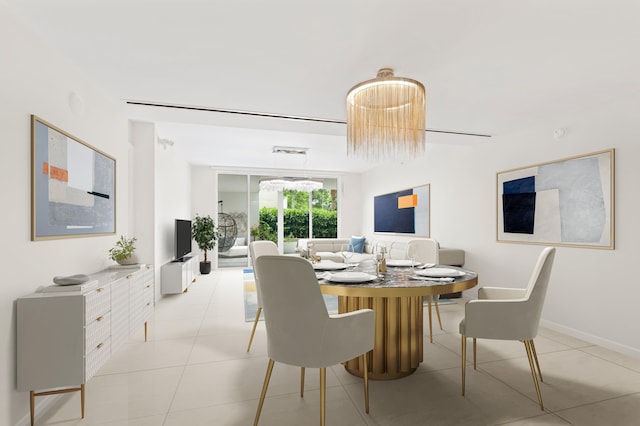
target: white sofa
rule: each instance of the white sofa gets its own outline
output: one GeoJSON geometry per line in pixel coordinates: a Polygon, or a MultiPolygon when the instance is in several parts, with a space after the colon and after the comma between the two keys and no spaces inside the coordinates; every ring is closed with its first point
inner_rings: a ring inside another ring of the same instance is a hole
{"type": "Polygon", "coordinates": [[[245,238],[241,237],[237,237],[235,241],[233,246],[228,250],[224,252],[219,252],[219,257],[226,258],[236,258],[247,257],[248,253],[248,247],[245,243],[245,238]]]}
{"type": "MultiPolygon", "coordinates": [[[[350,239],[330,238],[318,238],[314,239],[300,239],[298,243],[299,250],[307,250],[307,243],[313,243],[314,253],[324,259],[333,260],[337,262],[342,262],[343,258],[340,254],[343,246],[350,243],[350,239]]],[[[407,243],[411,238],[399,240],[366,239],[364,249],[362,254],[357,253],[349,260],[355,263],[372,258],[372,250],[378,244],[384,244],[388,250],[388,258],[393,259],[406,259],[406,247],[407,243]]],[[[439,251],[440,263],[444,265],[459,266],[463,266],[465,262],[465,251],[460,249],[440,247],[439,251]]]]}

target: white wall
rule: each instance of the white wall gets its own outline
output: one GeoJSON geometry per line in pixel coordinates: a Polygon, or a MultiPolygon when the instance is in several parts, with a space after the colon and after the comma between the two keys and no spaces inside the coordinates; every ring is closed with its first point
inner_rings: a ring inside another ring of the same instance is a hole
{"type": "Polygon", "coordinates": [[[640,130],[637,125],[640,98],[636,95],[628,99],[580,113],[567,115],[561,123],[549,123],[511,135],[499,135],[473,147],[461,147],[441,145],[428,145],[426,157],[411,163],[375,170],[363,175],[362,188],[364,210],[362,216],[364,235],[371,235],[373,228],[372,196],[425,183],[431,183],[431,235],[445,246],[466,249],[466,266],[479,272],[479,285],[491,285],[524,287],[542,246],[496,243],[496,173],[505,170],[597,151],[613,147],[616,151],[616,193],[615,197],[616,250],[605,250],[559,247],[543,314],[544,324],[594,343],[640,357],[640,312],[637,308],[640,291],[633,269],[638,256],[636,241],[640,238],[640,199],[637,188],[640,177],[640,170],[635,163],[640,157],[640,130]],[[553,130],[561,125],[567,127],[568,134],[557,142],[553,137],[553,130]]]}
{"type": "Polygon", "coordinates": [[[345,174],[338,179],[338,237],[345,238],[362,235],[365,230],[363,216],[359,213],[362,212],[367,199],[362,193],[361,184],[361,176],[358,174],[345,174]]]}
{"type": "MultiPolygon", "coordinates": [[[[193,216],[191,209],[192,192],[191,175],[191,167],[180,153],[171,147],[159,148],[156,142],[155,157],[156,166],[155,171],[155,186],[154,190],[155,198],[156,234],[155,254],[159,266],[175,259],[175,219],[184,219],[191,220],[193,216]]],[[[197,252],[197,248],[194,242],[193,249],[197,252]]],[[[157,285],[156,291],[160,290],[157,285]]]]}
{"type": "MultiPolygon", "coordinates": [[[[3,344],[0,355],[0,425],[14,425],[28,416],[29,394],[16,392],[16,322],[15,299],[32,292],[40,286],[51,285],[53,276],[95,272],[112,264],[107,253],[120,234],[129,234],[128,212],[129,208],[129,152],[127,120],[118,113],[117,106],[88,84],[79,73],[46,48],[33,34],[13,19],[4,4],[0,4],[0,100],[0,136],[3,152],[0,156],[2,207],[0,211],[0,221],[3,225],[1,252],[3,279],[0,288],[0,340],[3,344]],[[116,158],[116,224],[116,235],[31,242],[30,237],[31,194],[30,183],[30,114],[34,114],[116,158]],[[72,91],[80,95],[84,102],[84,113],[80,115],[71,111],[68,100],[72,91]]],[[[47,398],[37,398],[37,403],[40,407],[47,398]]]]}
{"type": "MultiPolygon", "coordinates": [[[[211,215],[217,225],[218,202],[217,187],[217,174],[211,167],[201,166],[192,166],[192,187],[193,193],[191,206],[193,213],[193,218],[197,214],[201,216],[211,215]]],[[[207,253],[208,260],[212,262],[212,269],[217,267],[217,245],[213,252],[207,253]]],[[[194,243],[194,252],[199,255],[200,261],[204,261],[204,255],[194,243]]],[[[225,210],[227,209],[225,204],[225,210]]]]}

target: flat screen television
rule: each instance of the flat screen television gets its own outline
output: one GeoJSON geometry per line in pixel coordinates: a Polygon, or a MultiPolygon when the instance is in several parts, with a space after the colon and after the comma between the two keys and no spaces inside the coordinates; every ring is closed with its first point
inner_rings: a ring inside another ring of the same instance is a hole
{"type": "Polygon", "coordinates": [[[176,260],[181,260],[192,251],[192,225],[190,220],[176,219],[175,222],[175,256],[176,260]]]}

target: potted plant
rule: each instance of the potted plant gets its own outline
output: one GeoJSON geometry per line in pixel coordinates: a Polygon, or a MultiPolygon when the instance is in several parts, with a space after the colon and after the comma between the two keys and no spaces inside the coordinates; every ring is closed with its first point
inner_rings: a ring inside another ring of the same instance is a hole
{"type": "Polygon", "coordinates": [[[209,274],[211,270],[211,263],[208,259],[207,252],[214,249],[219,235],[214,220],[209,215],[203,216],[196,215],[192,225],[192,235],[199,248],[204,252],[204,261],[200,261],[200,274],[209,274]]]}
{"type": "Polygon", "coordinates": [[[284,242],[283,251],[286,254],[295,253],[296,251],[297,246],[298,242],[298,239],[291,234],[288,235],[288,236],[284,238],[284,242]]]}
{"type": "Polygon", "coordinates": [[[134,255],[135,247],[134,243],[138,239],[135,237],[131,238],[127,238],[123,235],[121,235],[119,240],[118,240],[113,248],[109,249],[109,258],[114,261],[121,265],[132,265],[138,263],[138,258],[134,255]]]}

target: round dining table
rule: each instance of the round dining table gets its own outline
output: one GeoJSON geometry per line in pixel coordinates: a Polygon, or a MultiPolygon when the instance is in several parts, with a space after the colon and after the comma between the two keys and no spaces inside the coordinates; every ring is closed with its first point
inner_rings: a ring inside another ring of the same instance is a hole
{"type": "MultiPolygon", "coordinates": [[[[337,271],[317,273],[322,294],[338,296],[338,313],[344,313],[366,308],[374,310],[376,314],[374,349],[368,353],[368,378],[375,380],[388,380],[401,378],[412,374],[423,360],[423,297],[454,293],[469,289],[477,285],[477,273],[465,269],[444,265],[434,266],[460,272],[450,274],[458,276],[447,279],[433,278],[422,276],[419,267],[388,267],[386,272],[377,274],[374,262],[364,262],[359,265],[350,267],[347,271],[367,273],[378,277],[368,282],[335,282],[330,274],[337,271]]],[[[363,373],[361,358],[355,358],[343,364],[349,373],[362,377],[363,373]]]]}

